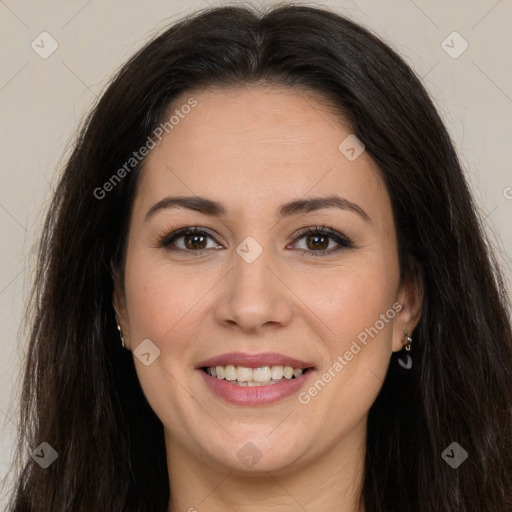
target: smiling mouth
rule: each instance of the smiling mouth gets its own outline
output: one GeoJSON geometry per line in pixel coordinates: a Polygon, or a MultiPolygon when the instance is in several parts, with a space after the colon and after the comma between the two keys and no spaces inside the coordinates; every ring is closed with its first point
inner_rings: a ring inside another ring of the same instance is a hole
{"type": "Polygon", "coordinates": [[[220,366],[203,367],[200,369],[213,378],[227,381],[232,384],[239,386],[253,387],[271,385],[290,380],[297,379],[313,368],[294,368],[290,366],[283,366],[279,365],[271,366],[263,366],[256,368],[230,365],[220,366]]]}

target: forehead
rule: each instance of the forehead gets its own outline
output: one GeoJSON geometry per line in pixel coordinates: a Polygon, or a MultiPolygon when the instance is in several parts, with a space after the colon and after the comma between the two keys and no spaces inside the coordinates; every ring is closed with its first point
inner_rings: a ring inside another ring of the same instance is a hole
{"type": "Polygon", "coordinates": [[[168,116],[175,115],[173,126],[147,157],[140,179],[138,190],[147,200],[155,202],[166,192],[193,194],[219,198],[237,207],[268,205],[270,198],[295,199],[299,197],[329,193],[349,194],[360,201],[365,195],[372,208],[388,207],[387,196],[379,170],[365,151],[356,160],[350,161],[338,147],[353,133],[348,123],[320,94],[300,89],[280,87],[245,86],[185,92],[174,101],[168,116]],[[198,103],[191,109],[181,109],[192,97],[198,103]]]}

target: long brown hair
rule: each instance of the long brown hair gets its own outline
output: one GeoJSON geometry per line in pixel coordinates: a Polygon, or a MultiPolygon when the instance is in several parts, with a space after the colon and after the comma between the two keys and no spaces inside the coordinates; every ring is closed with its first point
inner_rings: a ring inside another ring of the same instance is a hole
{"type": "Polygon", "coordinates": [[[507,295],[450,138],[422,84],[399,56],[371,33],[341,16],[323,9],[289,5],[262,12],[240,7],[212,8],[186,17],[148,44],[122,67],[86,121],[58,184],[42,233],[33,297],[29,305],[30,337],[22,390],[16,485],[10,505],[12,512],[88,512],[100,510],[165,512],[170,496],[162,425],[144,397],[135,372],[132,355],[121,348],[111,300],[115,272],[121,274],[130,209],[143,160],[102,198],[95,194],[146,140],[163,119],[171,101],[184,91],[207,86],[262,82],[304,87],[322,94],[342,113],[381,171],[393,206],[402,276],[417,267],[424,286],[421,320],[414,333],[414,372],[402,372],[393,357],[385,382],[369,413],[364,492],[366,512],[491,512],[512,511],[512,337],[507,295]],[[43,470],[26,453],[44,442],[49,443],[59,456],[51,466],[43,470]],[[454,441],[467,451],[468,459],[455,470],[444,461],[441,453],[454,441]]]}

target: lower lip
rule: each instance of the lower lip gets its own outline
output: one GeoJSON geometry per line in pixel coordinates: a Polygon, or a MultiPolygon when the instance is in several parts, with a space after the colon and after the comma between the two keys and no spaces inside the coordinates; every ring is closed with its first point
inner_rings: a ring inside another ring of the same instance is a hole
{"type": "Polygon", "coordinates": [[[215,378],[209,375],[203,370],[199,369],[207,386],[218,396],[236,405],[263,405],[273,403],[285,398],[298,391],[306,382],[314,371],[313,369],[309,369],[306,373],[297,378],[291,379],[283,379],[280,383],[263,386],[240,386],[225,380],[215,378]]]}

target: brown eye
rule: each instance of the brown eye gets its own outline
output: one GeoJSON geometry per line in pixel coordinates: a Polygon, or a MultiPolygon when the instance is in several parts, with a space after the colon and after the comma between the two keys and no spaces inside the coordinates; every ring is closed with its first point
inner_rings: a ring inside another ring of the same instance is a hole
{"type": "Polygon", "coordinates": [[[294,245],[295,245],[304,238],[306,248],[298,248],[302,253],[313,257],[331,254],[335,253],[341,250],[354,247],[351,241],[340,233],[331,228],[323,226],[318,226],[314,228],[307,228],[300,231],[294,239],[296,241],[294,245]],[[330,242],[334,242],[334,247],[329,247],[330,242]]]}
{"type": "Polygon", "coordinates": [[[187,248],[192,250],[197,249],[201,250],[206,248],[206,237],[202,235],[196,234],[188,234],[183,236],[184,241],[187,248]]]}
{"type": "Polygon", "coordinates": [[[199,253],[208,249],[218,248],[218,245],[208,246],[209,239],[215,242],[217,241],[208,233],[204,229],[200,229],[196,227],[182,228],[163,237],[159,243],[158,246],[171,251],[182,251],[192,253],[194,252],[199,253]]]}
{"type": "Polygon", "coordinates": [[[327,249],[329,242],[329,237],[322,235],[318,235],[309,235],[306,237],[307,243],[308,248],[312,250],[318,249],[323,250],[327,249]]]}

